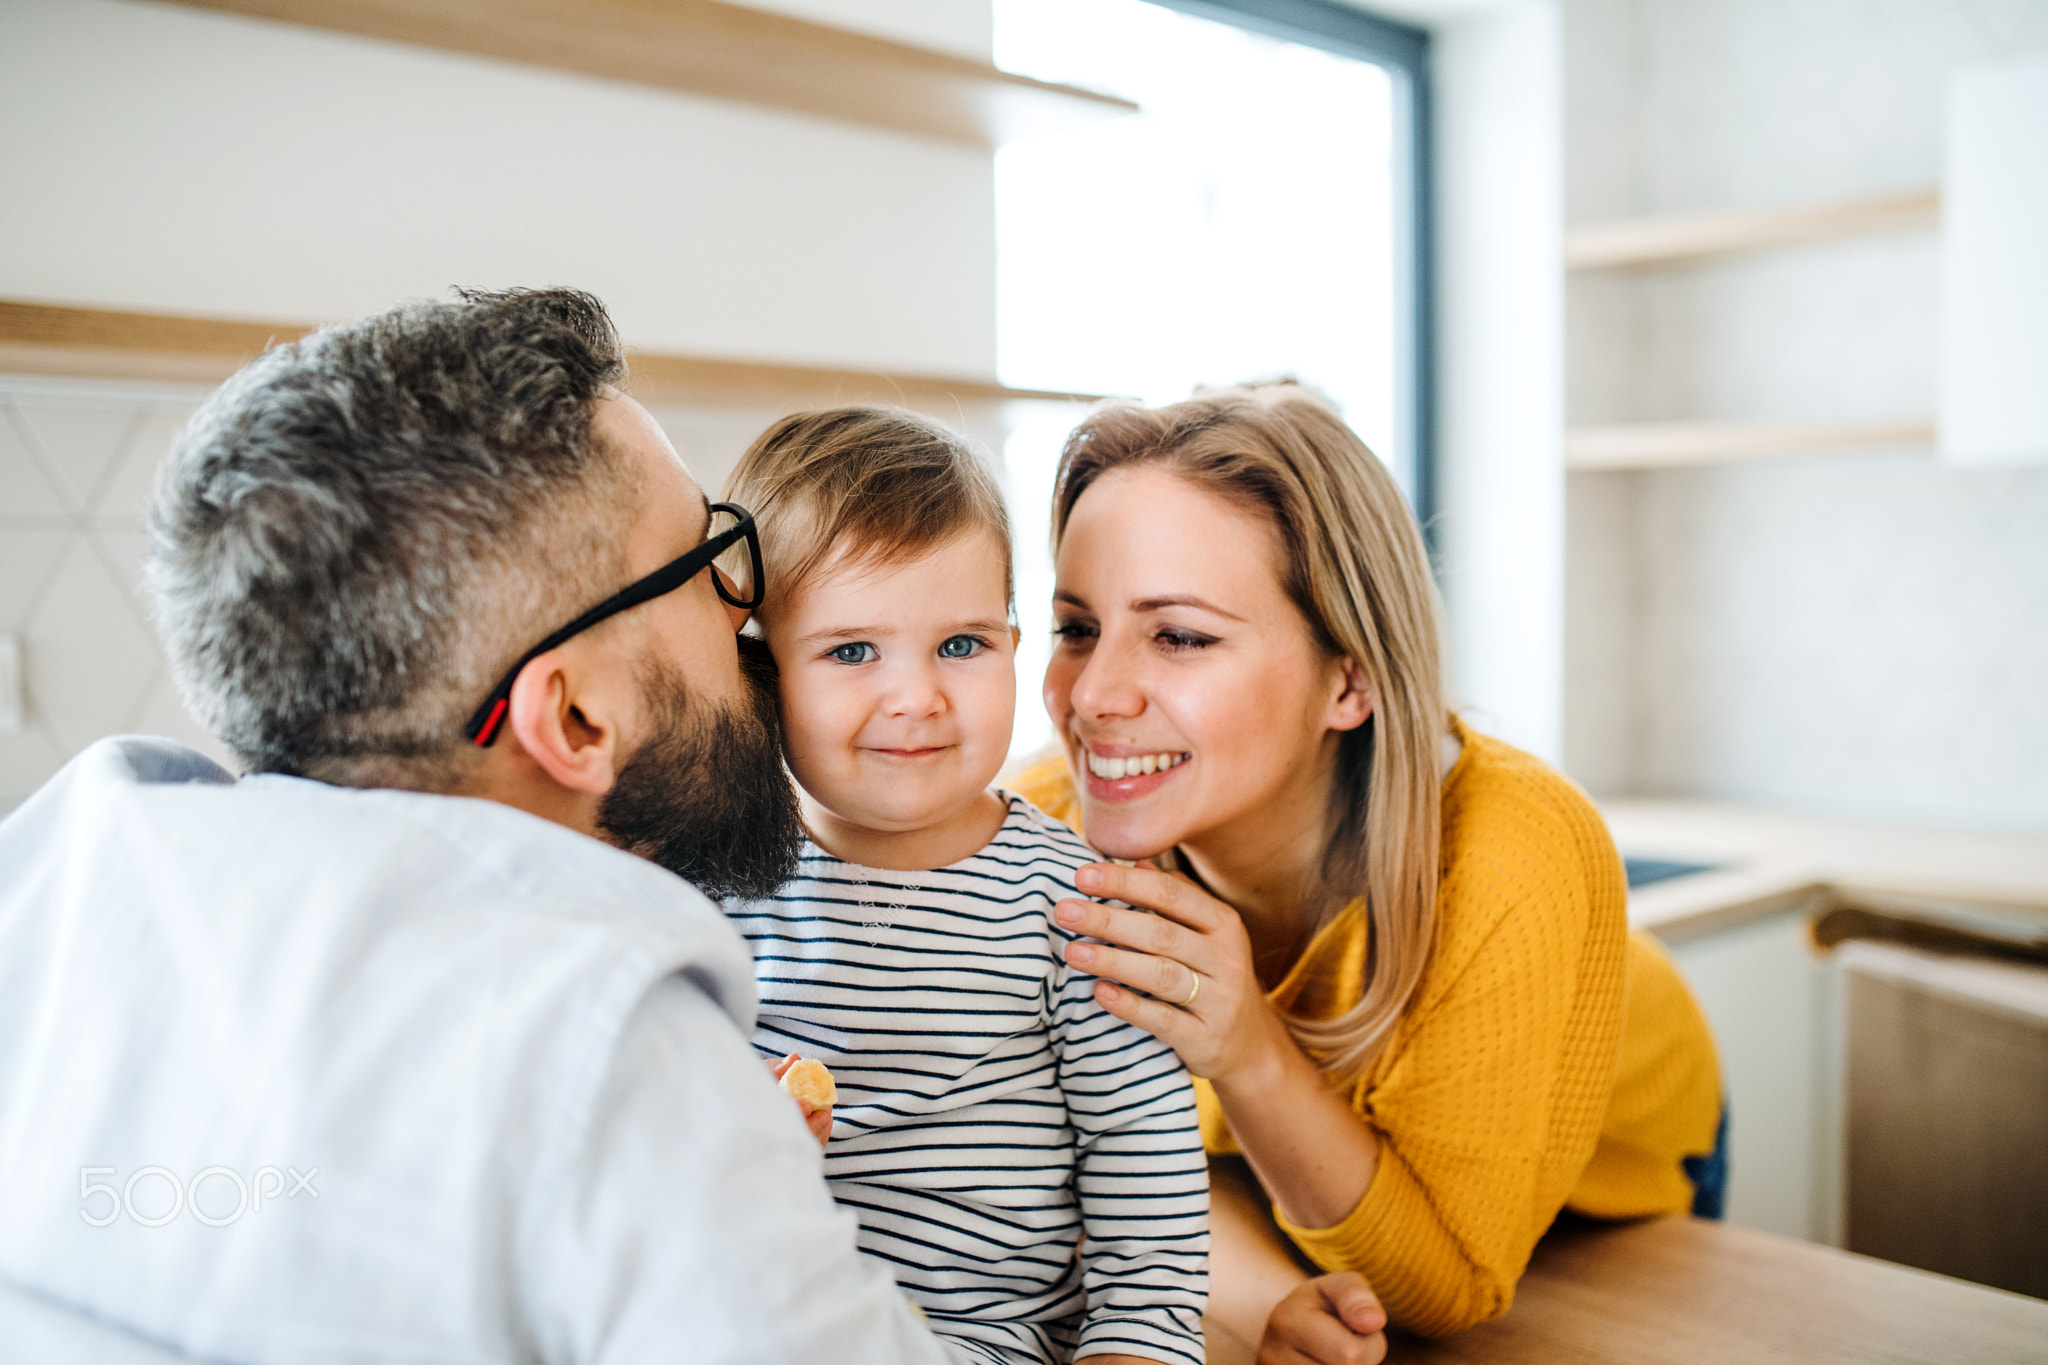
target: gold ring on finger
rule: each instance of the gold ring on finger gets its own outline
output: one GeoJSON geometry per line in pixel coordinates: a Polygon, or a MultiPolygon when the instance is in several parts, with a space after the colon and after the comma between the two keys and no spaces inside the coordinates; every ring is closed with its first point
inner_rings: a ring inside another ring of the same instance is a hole
{"type": "Polygon", "coordinates": [[[1201,978],[1198,972],[1190,969],[1192,983],[1186,998],[1178,1003],[1178,1007],[1184,1010],[1190,1008],[1198,995],[1201,982],[1201,978]]]}

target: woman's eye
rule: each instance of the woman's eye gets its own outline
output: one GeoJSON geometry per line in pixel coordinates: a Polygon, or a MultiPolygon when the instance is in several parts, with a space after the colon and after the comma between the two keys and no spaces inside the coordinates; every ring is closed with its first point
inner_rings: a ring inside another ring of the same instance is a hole
{"type": "Polygon", "coordinates": [[[831,651],[829,657],[835,661],[845,664],[860,664],[875,661],[879,656],[878,650],[871,643],[863,642],[840,645],[831,651]]]}
{"type": "Polygon", "coordinates": [[[940,657],[950,659],[968,659],[987,647],[986,642],[978,637],[963,634],[950,637],[940,644],[938,651],[940,657]]]}
{"type": "Polygon", "coordinates": [[[1186,630],[1168,628],[1157,631],[1153,639],[1166,650],[1177,652],[1202,648],[1215,643],[1214,637],[1210,637],[1186,630]]]}
{"type": "Polygon", "coordinates": [[[1052,632],[1057,642],[1064,644],[1079,644],[1095,638],[1097,632],[1094,627],[1082,622],[1063,622],[1055,625],[1052,632]]]}

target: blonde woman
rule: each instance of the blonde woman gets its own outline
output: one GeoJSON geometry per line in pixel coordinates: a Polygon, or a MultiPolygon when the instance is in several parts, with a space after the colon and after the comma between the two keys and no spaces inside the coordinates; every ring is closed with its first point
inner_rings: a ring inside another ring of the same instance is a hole
{"type": "Polygon", "coordinates": [[[1114,407],[1089,417],[1068,441],[1054,499],[1056,649],[1044,689],[1065,753],[1026,772],[1018,788],[1109,855],[1165,869],[1097,864],[1082,872],[1081,891],[1157,913],[1065,901],[1059,922],[1114,946],[1072,944],[1069,962],[1101,977],[1100,1003],[1174,1046],[1196,1076],[1205,1144],[1226,1177],[1240,1156],[1257,1183],[1215,1180],[1211,1358],[1266,1341],[1313,1359],[1377,1358],[1381,1317],[1357,1277],[1363,1276],[1394,1323],[1425,1334],[1451,1333],[1506,1311],[1534,1244],[1563,1206],[1603,1217],[1686,1212],[1696,1197],[1683,1162],[1715,1152],[1721,1091],[1706,1025],[1667,959],[1626,929],[1624,871],[1598,813],[1579,790],[1534,758],[1467,728],[1443,702],[1437,601],[1417,526],[1385,468],[1325,404],[1294,385],[1210,393],[1167,408],[1114,407]],[[1274,1229],[1328,1276],[1311,1281],[1274,1229]]]}

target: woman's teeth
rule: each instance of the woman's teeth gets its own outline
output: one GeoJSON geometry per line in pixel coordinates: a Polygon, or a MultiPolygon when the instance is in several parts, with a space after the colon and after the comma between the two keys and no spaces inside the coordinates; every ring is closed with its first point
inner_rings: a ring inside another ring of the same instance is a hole
{"type": "Polygon", "coordinates": [[[1103,757],[1090,752],[1087,756],[1087,765],[1092,775],[1105,780],[1118,780],[1126,777],[1144,775],[1168,770],[1187,760],[1189,755],[1182,753],[1165,753],[1138,755],[1123,757],[1103,757]]]}

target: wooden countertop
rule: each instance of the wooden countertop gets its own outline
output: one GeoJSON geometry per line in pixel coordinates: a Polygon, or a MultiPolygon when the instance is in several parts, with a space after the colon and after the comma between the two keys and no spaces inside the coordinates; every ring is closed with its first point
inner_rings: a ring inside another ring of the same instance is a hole
{"type": "Polygon", "coordinates": [[[1388,1354],[1389,1365],[1703,1365],[1710,1361],[1747,1365],[1927,1365],[1932,1361],[1970,1365],[2039,1365],[2048,1359],[2048,1302],[1745,1228],[1689,1219],[1666,1219],[1616,1226],[1566,1219],[1540,1243],[1508,1315],[1455,1337],[1432,1342],[1397,1336],[1388,1354]]]}
{"type": "Polygon", "coordinates": [[[1627,856],[1719,865],[1718,869],[1641,887],[1630,895],[1630,922],[1669,937],[1681,937],[1833,899],[1875,908],[1939,905],[1988,910],[2048,924],[2048,834],[1976,831],[1832,819],[1713,802],[1621,800],[1601,804],[1617,845],[1627,856]]]}

